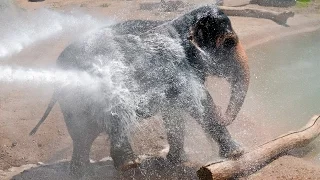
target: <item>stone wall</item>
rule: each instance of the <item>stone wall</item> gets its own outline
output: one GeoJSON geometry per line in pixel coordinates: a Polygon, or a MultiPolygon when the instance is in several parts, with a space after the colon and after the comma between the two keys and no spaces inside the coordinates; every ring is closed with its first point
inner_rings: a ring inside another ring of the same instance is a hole
{"type": "Polygon", "coordinates": [[[282,7],[287,7],[294,6],[296,4],[296,0],[251,0],[250,3],[253,4],[257,4],[261,6],[265,6],[282,7]]]}

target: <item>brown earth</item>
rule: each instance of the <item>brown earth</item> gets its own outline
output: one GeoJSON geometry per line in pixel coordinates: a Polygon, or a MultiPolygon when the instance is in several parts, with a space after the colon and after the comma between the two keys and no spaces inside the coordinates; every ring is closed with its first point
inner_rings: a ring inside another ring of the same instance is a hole
{"type": "MultiPolygon", "coordinates": [[[[72,152],[72,142],[67,131],[58,105],[56,105],[45,122],[35,136],[28,136],[29,131],[33,128],[43,114],[45,110],[53,91],[53,85],[35,86],[27,84],[8,84],[0,83],[0,179],[8,179],[19,172],[19,169],[9,169],[27,164],[36,164],[37,162],[54,163],[65,159],[69,160],[72,152]]],[[[44,7],[59,10],[69,10],[73,8],[79,8],[86,12],[100,17],[104,16],[115,17],[119,20],[132,19],[171,19],[191,7],[188,6],[175,12],[147,11],[139,10],[139,4],[147,0],[134,1],[94,0],[45,0],[44,2],[32,3],[25,0],[15,0],[18,6],[29,11],[44,7]]],[[[320,15],[306,12],[300,9],[290,9],[300,13],[288,21],[289,27],[280,26],[269,20],[251,18],[231,17],[232,24],[247,50],[255,45],[286,36],[315,30],[319,28],[320,22],[320,15]]],[[[320,179],[320,167],[302,159],[289,156],[286,156],[275,161],[247,179],[320,179]]],[[[10,64],[31,67],[48,67],[53,66],[59,54],[71,40],[67,38],[60,37],[53,39],[45,40],[39,45],[30,46],[11,58],[10,64]],[[23,57],[23,62],[19,61],[23,57]]],[[[235,138],[247,148],[253,147],[277,136],[281,131],[263,121],[259,122],[250,115],[243,112],[229,129],[235,138]]],[[[151,120],[143,122],[144,131],[137,130],[134,134],[133,139],[134,148],[137,154],[162,154],[162,149],[166,148],[165,134],[158,118],[152,118],[151,120]]],[[[217,159],[217,147],[208,142],[196,123],[191,120],[188,126],[188,131],[186,139],[187,152],[195,166],[217,159]]],[[[91,156],[92,160],[99,160],[109,155],[107,135],[100,135],[92,147],[91,156]]],[[[227,85],[218,85],[210,78],[207,85],[211,92],[217,91],[224,92],[227,85]]],[[[221,104],[225,105],[224,97],[215,97],[221,104]]],[[[200,4],[196,1],[188,1],[189,4],[200,4]]],[[[269,8],[278,11],[283,10],[279,8],[269,8]]],[[[205,0],[200,3],[206,4],[205,0]]],[[[4,65],[1,61],[0,65],[4,65]]]]}

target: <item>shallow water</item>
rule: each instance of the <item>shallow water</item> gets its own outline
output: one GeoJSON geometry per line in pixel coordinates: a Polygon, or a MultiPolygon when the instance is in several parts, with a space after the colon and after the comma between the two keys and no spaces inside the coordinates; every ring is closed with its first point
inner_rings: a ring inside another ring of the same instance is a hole
{"type": "MultiPolygon", "coordinates": [[[[250,109],[251,113],[256,115],[257,121],[263,121],[271,126],[276,134],[284,133],[290,130],[298,129],[306,124],[307,121],[314,115],[320,113],[320,48],[320,31],[284,38],[280,40],[270,42],[253,48],[248,51],[248,55],[250,60],[251,74],[251,82],[249,90],[248,97],[245,109],[250,109]]],[[[320,144],[316,142],[317,149],[312,153],[317,154],[313,157],[318,159],[320,156],[320,144]]]]}

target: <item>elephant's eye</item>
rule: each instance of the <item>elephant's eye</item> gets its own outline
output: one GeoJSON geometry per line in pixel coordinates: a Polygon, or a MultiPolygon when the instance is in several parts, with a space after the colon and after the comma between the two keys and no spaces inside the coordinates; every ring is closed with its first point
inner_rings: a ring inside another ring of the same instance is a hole
{"type": "Polygon", "coordinates": [[[234,38],[226,38],[223,44],[225,48],[230,48],[235,47],[237,42],[236,41],[234,38]]]}

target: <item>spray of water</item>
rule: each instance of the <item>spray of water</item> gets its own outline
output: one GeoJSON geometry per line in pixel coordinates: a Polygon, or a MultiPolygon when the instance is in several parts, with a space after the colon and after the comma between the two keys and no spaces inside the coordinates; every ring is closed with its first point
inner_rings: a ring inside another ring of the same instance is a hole
{"type": "Polygon", "coordinates": [[[102,86],[110,88],[101,95],[106,98],[106,102],[111,102],[110,111],[122,117],[127,124],[137,124],[135,120],[138,115],[137,110],[146,114],[154,115],[157,111],[162,111],[168,108],[186,109],[196,111],[201,115],[203,111],[201,101],[204,97],[204,87],[188,67],[188,65],[184,66],[185,52],[178,39],[173,39],[164,35],[158,34],[152,34],[142,38],[138,36],[131,35],[109,38],[107,42],[101,42],[101,34],[108,34],[103,30],[89,38],[88,44],[83,45],[88,53],[100,51],[111,52],[101,56],[96,57],[92,60],[95,68],[100,66],[102,76],[107,78],[103,82],[107,82],[112,84],[102,86]],[[174,105],[170,104],[167,97],[173,88],[177,88],[180,92],[174,105]],[[104,75],[105,71],[108,74],[104,75]]]}
{"type": "Polygon", "coordinates": [[[63,33],[65,34],[69,33],[70,35],[75,34],[81,34],[111,23],[111,21],[101,21],[94,18],[81,12],[76,10],[66,13],[58,12],[46,9],[42,9],[31,12],[27,12],[18,8],[14,6],[10,0],[5,0],[0,2],[0,40],[0,60],[4,58],[12,55],[18,53],[26,47],[36,42],[50,38],[54,37],[63,33]]]}
{"type": "Polygon", "coordinates": [[[18,84],[25,83],[32,84],[42,86],[40,85],[53,84],[61,87],[66,86],[85,87],[89,87],[92,89],[97,88],[98,84],[96,79],[85,72],[75,71],[66,71],[55,69],[34,69],[18,67],[0,66],[0,82],[5,83],[20,83],[18,84]]]}

